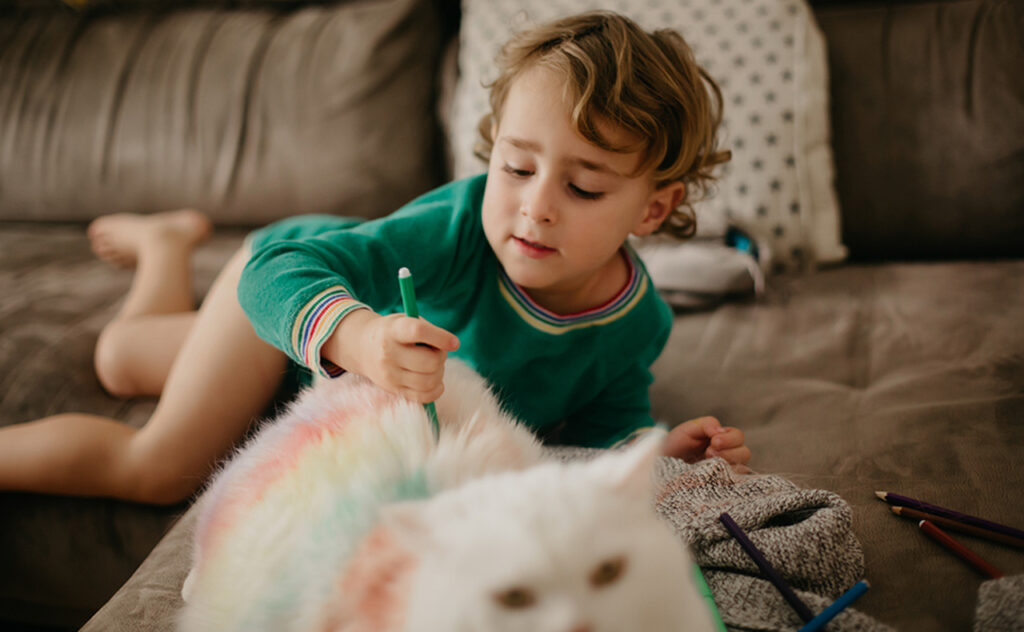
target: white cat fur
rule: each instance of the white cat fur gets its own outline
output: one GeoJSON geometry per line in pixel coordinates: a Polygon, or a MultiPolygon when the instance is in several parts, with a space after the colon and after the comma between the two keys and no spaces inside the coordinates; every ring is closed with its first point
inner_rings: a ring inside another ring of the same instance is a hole
{"type": "Polygon", "coordinates": [[[451,360],[446,369],[446,392],[436,404],[442,425],[440,440],[435,444],[421,405],[385,396],[365,379],[351,375],[313,387],[226,466],[208,491],[207,503],[227,503],[250,476],[276,457],[273,449],[298,426],[323,417],[324,411],[373,406],[376,423],[365,423],[345,441],[364,442],[373,457],[352,474],[352,463],[338,464],[335,455],[308,451],[301,458],[324,461],[316,476],[304,478],[301,491],[267,496],[249,507],[217,544],[222,564],[203,567],[204,551],[198,548],[209,525],[199,524],[195,564],[184,591],[188,603],[181,618],[182,631],[241,629],[378,632],[364,623],[346,622],[353,607],[332,592],[369,530],[390,533],[417,561],[393,589],[404,594],[405,608],[391,629],[407,632],[540,632],[713,631],[707,608],[694,583],[692,562],[685,548],[653,511],[653,464],[660,451],[661,433],[653,432],[626,451],[605,454],[590,462],[562,463],[544,461],[538,441],[501,409],[484,381],[465,365],[451,360]],[[332,519],[322,511],[339,492],[366,500],[352,538],[342,534],[328,543],[298,540],[306,523],[332,519]],[[377,489],[422,467],[433,496],[425,500],[391,502],[374,498],[377,489]],[[622,575],[606,585],[594,586],[591,577],[599,564],[610,559],[625,559],[622,575]],[[495,595],[519,586],[537,597],[531,606],[509,609],[495,595]],[[278,611],[262,602],[267,594],[290,594],[297,590],[302,596],[298,603],[278,611]],[[342,464],[346,475],[333,475],[342,464]]]}

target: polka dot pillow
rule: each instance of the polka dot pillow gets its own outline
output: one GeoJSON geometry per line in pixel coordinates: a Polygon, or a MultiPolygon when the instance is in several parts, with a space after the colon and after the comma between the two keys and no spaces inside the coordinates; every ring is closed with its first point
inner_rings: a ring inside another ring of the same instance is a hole
{"type": "Polygon", "coordinates": [[[732,160],[719,168],[713,194],[696,205],[699,235],[720,236],[731,223],[740,226],[770,250],[773,270],[805,270],[817,263],[841,261],[847,254],[839,238],[839,211],[833,187],[833,168],[829,132],[826,53],[824,39],[805,0],[526,0],[519,2],[492,0],[463,0],[458,82],[455,91],[451,129],[455,177],[462,177],[483,171],[487,166],[472,154],[480,117],[488,111],[488,93],[482,86],[494,79],[496,53],[514,32],[564,16],[597,9],[612,10],[628,16],[647,29],[676,28],[693,49],[697,60],[720,85],[724,101],[723,128],[719,135],[721,147],[732,150],[732,160]]]}

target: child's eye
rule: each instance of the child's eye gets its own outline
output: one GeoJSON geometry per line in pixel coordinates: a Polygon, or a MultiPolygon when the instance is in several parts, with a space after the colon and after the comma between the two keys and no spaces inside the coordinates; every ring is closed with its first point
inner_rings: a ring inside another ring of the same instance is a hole
{"type": "Polygon", "coordinates": [[[594,192],[585,190],[575,185],[570,184],[569,187],[572,192],[579,197],[588,200],[595,200],[601,198],[604,194],[601,192],[594,192]]]}
{"type": "Polygon", "coordinates": [[[532,175],[531,171],[524,169],[520,169],[507,164],[505,164],[503,168],[504,171],[514,176],[519,177],[526,177],[532,175]]]}

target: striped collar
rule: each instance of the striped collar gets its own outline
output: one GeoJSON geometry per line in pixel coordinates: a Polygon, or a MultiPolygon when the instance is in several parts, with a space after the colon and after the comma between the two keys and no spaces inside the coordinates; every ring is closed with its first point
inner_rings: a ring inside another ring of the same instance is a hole
{"type": "Polygon", "coordinates": [[[534,301],[525,290],[511,280],[503,268],[499,265],[498,283],[501,294],[512,308],[532,327],[550,334],[562,334],[577,329],[608,324],[626,315],[639,301],[647,291],[649,281],[633,249],[627,245],[622,248],[628,267],[628,280],[621,290],[607,302],[594,308],[571,314],[558,314],[543,307],[534,301]]]}

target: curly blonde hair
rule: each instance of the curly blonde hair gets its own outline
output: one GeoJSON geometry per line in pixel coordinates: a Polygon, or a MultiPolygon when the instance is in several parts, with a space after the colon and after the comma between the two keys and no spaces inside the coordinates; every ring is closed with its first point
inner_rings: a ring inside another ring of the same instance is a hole
{"type": "Polygon", "coordinates": [[[692,236],[697,226],[692,204],[705,195],[713,179],[712,168],[730,159],[730,152],[717,149],[717,131],[721,121],[722,99],[719,87],[696,62],[690,48],[676,31],[666,29],[647,32],[628,18],[612,12],[596,11],[569,17],[518,33],[503,47],[497,58],[499,77],[489,85],[491,110],[479,123],[480,140],[475,149],[476,155],[487,161],[493,148],[492,127],[500,119],[512,81],[536,63],[557,71],[566,78],[565,98],[571,105],[571,123],[579,134],[601,149],[626,153],[640,151],[642,158],[636,175],[652,169],[656,187],[678,181],[686,184],[684,198],[658,230],[682,239],[692,236]],[[598,122],[607,122],[622,128],[639,141],[626,146],[614,146],[599,132],[598,122]]]}

